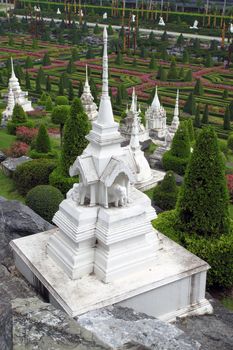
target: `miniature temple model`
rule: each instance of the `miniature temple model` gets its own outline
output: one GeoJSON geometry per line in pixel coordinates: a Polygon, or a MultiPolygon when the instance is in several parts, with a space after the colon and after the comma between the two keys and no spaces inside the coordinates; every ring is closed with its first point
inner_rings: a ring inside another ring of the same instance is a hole
{"type": "Polygon", "coordinates": [[[7,99],[7,105],[6,109],[2,112],[2,124],[6,124],[7,121],[11,119],[13,111],[15,104],[21,105],[25,112],[33,111],[33,108],[31,104],[31,100],[30,102],[27,97],[28,96],[28,92],[23,92],[21,89],[18,79],[15,74],[13,64],[13,60],[11,57],[11,61],[12,71],[11,78],[9,79],[8,90],[8,94],[6,95],[7,99]]]}
{"type": "MultiPolygon", "coordinates": [[[[59,210],[56,214],[53,221],[60,229],[59,233],[51,238],[48,244],[48,253],[68,274],[71,278],[76,279],[89,273],[93,273],[104,282],[109,282],[124,275],[128,274],[136,268],[141,269],[148,268],[152,261],[155,262],[158,240],[149,221],[157,216],[150,203],[148,197],[130,185],[136,181],[136,175],[128,164],[128,159],[125,153],[125,149],[121,147],[122,138],[118,130],[118,124],[114,120],[111,102],[109,95],[108,82],[107,31],[105,26],[104,33],[103,76],[102,93],[97,120],[92,123],[92,129],[87,138],[90,142],[82,155],[78,157],[70,170],[70,176],[79,175],[80,183],[75,185],[69,194],[67,199],[62,202],[59,210]],[[73,226],[73,233],[69,230],[73,226]]],[[[136,130],[132,136],[131,145],[134,152],[140,152],[137,141],[137,121],[135,120],[133,128],[136,130]]]]}
{"type": "MultiPolygon", "coordinates": [[[[87,136],[89,143],[87,147],[70,168],[70,176],[79,175],[79,180],[67,194],[66,199],[62,201],[53,219],[57,227],[53,230],[13,240],[11,244],[14,254],[16,266],[31,283],[46,289],[51,302],[61,307],[73,317],[95,309],[114,304],[129,307],[164,320],[173,321],[177,316],[210,313],[212,308],[205,296],[206,273],[209,265],[154,229],[151,221],[156,218],[156,213],[148,196],[135,188],[133,184],[151,179],[151,172],[139,144],[139,119],[138,110],[135,106],[130,143],[128,147],[121,147],[122,137],[118,131],[119,125],[114,120],[108,85],[107,30],[105,26],[103,36],[104,47],[103,54],[102,93],[97,119],[92,122],[92,129],[87,136]]],[[[158,102],[155,98],[156,110],[158,102]]]]}
{"type": "MultiPolygon", "coordinates": [[[[138,109],[137,102],[137,97],[135,93],[135,89],[133,88],[132,96],[132,100],[131,104],[130,109],[127,108],[126,112],[126,116],[122,121],[121,125],[120,126],[120,131],[122,135],[125,139],[129,141],[131,137],[132,131],[132,127],[134,119],[134,116],[137,115],[140,120],[140,115],[141,111],[140,110],[140,106],[138,109]]],[[[138,124],[139,132],[139,141],[142,142],[149,139],[149,135],[148,130],[146,130],[143,124],[139,121],[139,126],[138,124]]]]}
{"type": "Polygon", "coordinates": [[[166,117],[166,112],[165,110],[160,103],[158,95],[157,87],[156,85],[155,95],[151,105],[146,111],[145,113],[146,125],[146,129],[149,130],[149,136],[153,139],[161,139],[165,138],[167,132],[166,117]]]}
{"type": "Polygon", "coordinates": [[[81,100],[84,110],[88,116],[89,120],[95,120],[98,114],[97,106],[91,93],[90,86],[88,80],[88,73],[87,64],[86,66],[86,78],[83,93],[81,97],[81,100]]]}

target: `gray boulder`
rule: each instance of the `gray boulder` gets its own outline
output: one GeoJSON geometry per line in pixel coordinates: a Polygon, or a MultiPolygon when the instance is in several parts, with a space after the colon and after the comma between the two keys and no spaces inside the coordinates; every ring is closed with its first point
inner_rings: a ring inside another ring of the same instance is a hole
{"type": "Polygon", "coordinates": [[[18,158],[10,158],[10,157],[5,159],[5,160],[1,162],[1,166],[2,170],[6,176],[12,176],[15,171],[17,167],[18,166],[24,163],[33,160],[29,157],[25,156],[22,156],[18,158]]]}
{"type": "Polygon", "coordinates": [[[3,350],[9,350],[13,349],[13,344],[12,325],[12,312],[10,303],[6,302],[0,301],[0,349],[3,350]]]}
{"type": "Polygon", "coordinates": [[[9,243],[12,239],[41,232],[46,231],[55,227],[49,223],[42,218],[27,206],[18,201],[4,200],[1,196],[0,203],[0,263],[3,263],[8,266],[12,264],[12,258],[9,246],[9,243]]]}
{"type": "Polygon", "coordinates": [[[0,153],[0,163],[4,161],[7,157],[1,150],[0,153]]]}

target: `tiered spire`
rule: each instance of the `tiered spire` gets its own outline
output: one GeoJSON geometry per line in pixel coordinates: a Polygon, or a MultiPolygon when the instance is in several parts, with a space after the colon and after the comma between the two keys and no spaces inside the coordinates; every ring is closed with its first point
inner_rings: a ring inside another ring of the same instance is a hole
{"type": "Polygon", "coordinates": [[[88,68],[86,64],[86,78],[84,88],[84,93],[90,94],[91,93],[90,88],[89,82],[88,79],[88,68]]]}
{"type": "Polygon", "coordinates": [[[115,124],[113,114],[111,102],[109,94],[108,81],[108,62],[107,45],[108,37],[107,30],[106,26],[104,26],[103,37],[103,65],[102,86],[102,93],[100,103],[99,112],[98,114],[97,123],[101,125],[106,125],[111,126],[109,125],[115,124]]]}
{"type": "Polygon", "coordinates": [[[132,112],[136,112],[137,110],[137,98],[135,93],[135,89],[133,86],[132,96],[132,100],[130,110],[132,112]]]}
{"type": "Polygon", "coordinates": [[[179,89],[177,89],[176,102],[175,104],[174,115],[173,119],[175,120],[179,120],[179,89]]]}
{"type": "Polygon", "coordinates": [[[130,142],[130,146],[133,151],[135,151],[138,149],[140,149],[139,136],[139,121],[137,107],[137,105],[135,91],[133,88],[132,99],[132,103],[131,108],[133,104],[134,109],[130,109],[134,114],[133,117],[132,129],[131,134],[130,142]]]}
{"type": "Polygon", "coordinates": [[[158,95],[158,90],[156,85],[154,100],[153,98],[152,106],[153,108],[157,108],[159,109],[161,107],[158,95]]]}

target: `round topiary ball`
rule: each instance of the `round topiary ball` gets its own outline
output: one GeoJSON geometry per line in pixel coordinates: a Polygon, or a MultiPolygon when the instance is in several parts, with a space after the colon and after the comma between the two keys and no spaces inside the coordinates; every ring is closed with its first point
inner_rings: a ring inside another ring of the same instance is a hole
{"type": "Polygon", "coordinates": [[[64,198],[61,192],[56,188],[52,186],[48,185],[38,185],[29,191],[26,197],[26,205],[27,205],[39,215],[43,218],[49,222],[51,222],[54,215],[58,209],[61,202],[64,198]]]}

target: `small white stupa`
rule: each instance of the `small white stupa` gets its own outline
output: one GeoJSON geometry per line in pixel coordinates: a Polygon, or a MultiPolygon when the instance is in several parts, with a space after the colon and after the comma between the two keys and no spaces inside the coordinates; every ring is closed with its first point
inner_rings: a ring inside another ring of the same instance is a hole
{"type": "MultiPolygon", "coordinates": [[[[57,229],[13,240],[11,244],[14,254],[16,266],[32,284],[40,286],[40,290],[46,289],[50,301],[59,306],[73,317],[95,309],[114,304],[129,307],[164,320],[174,321],[177,316],[210,313],[212,308],[205,296],[206,273],[209,265],[154,229],[151,222],[157,216],[149,198],[132,185],[137,180],[137,174],[131,169],[125,149],[121,146],[122,138],[118,130],[119,125],[114,120],[111,102],[108,90],[107,30],[105,26],[103,38],[104,43],[103,58],[102,92],[98,116],[92,124],[92,129],[87,137],[89,143],[82,155],[77,157],[70,169],[70,176],[79,174],[79,181],[67,194],[67,198],[63,200],[53,219],[57,229]]],[[[130,148],[137,162],[141,161],[138,136],[138,119],[135,114],[130,148]]],[[[140,173],[140,164],[138,164],[138,176],[140,173]]]]}
{"type": "Polygon", "coordinates": [[[13,111],[15,104],[21,105],[25,112],[33,111],[34,110],[32,106],[31,101],[28,100],[27,95],[28,97],[28,92],[26,92],[22,91],[17,77],[16,76],[14,71],[13,60],[11,57],[11,62],[12,72],[8,85],[8,92],[5,96],[7,99],[7,105],[6,109],[2,112],[2,124],[6,124],[7,121],[11,119],[13,111]]]}
{"type": "Polygon", "coordinates": [[[103,15],[103,19],[107,19],[107,13],[106,11],[103,15]]]}
{"type": "MultiPolygon", "coordinates": [[[[139,117],[140,120],[140,115],[141,111],[140,110],[140,106],[138,109],[137,102],[137,97],[135,93],[135,89],[133,87],[132,96],[132,100],[130,108],[127,107],[126,112],[126,116],[122,121],[121,125],[120,126],[120,131],[122,135],[125,139],[129,141],[131,137],[132,131],[132,127],[135,115],[139,117]]],[[[139,126],[138,124],[139,131],[139,135],[138,135],[140,143],[141,142],[143,142],[149,139],[149,134],[148,130],[146,130],[143,124],[139,121],[139,126]]]]}
{"type": "Polygon", "coordinates": [[[57,15],[60,15],[61,13],[60,8],[58,8],[57,11],[57,15]]]}
{"type": "Polygon", "coordinates": [[[149,189],[155,187],[157,183],[163,179],[165,175],[165,172],[151,169],[142,149],[141,151],[140,140],[140,121],[139,112],[136,105],[135,91],[133,89],[131,111],[132,109],[132,105],[134,106],[133,111],[133,121],[131,127],[131,136],[129,145],[126,147],[124,147],[125,153],[127,157],[127,162],[130,166],[132,170],[135,174],[135,182],[134,186],[138,189],[144,191],[149,189]]]}
{"type": "Polygon", "coordinates": [[[81,100],[83,107],[85,111],[88,116],[89,120],[95,120],[97,117],[98,113],[97,106],[91,93],[90,86],[88,80],[88,73],[87,64],[86,66],[86,79],[82,96],[81,95],[81,100]]]}
{"type": "Polygon", "coordinates": [[[145,114],[146,124],[146,128],[149,132],[150,137],[153,139],[161,139],[165,138],[167,132],[166,117],[166,112],[162,105],[160,103],[158,95],[157,87],[156,85],[155,95],[151,105],[146,111],[145,114]]]}
{"type": "Polygon", "coordinates": [[[230,23],[229,30],[232,35],[233,32],[233,23],[230,23]]]}
{"type": "Polygon", "coordinates": [[[161,15],[159,21],[158,25],[163,26],[165,26],[165,24],[164,20],[162,16],[161,15]]]}
{"type": "Polygon", "coordinates": [[[179,90],[177,90],[176,100],[175,104],[174,113],[171,125],[169,128],[169,133],[173,134],[173,136],[176,132],[179,126],[180,121],[179,120],[179,90]]]}

